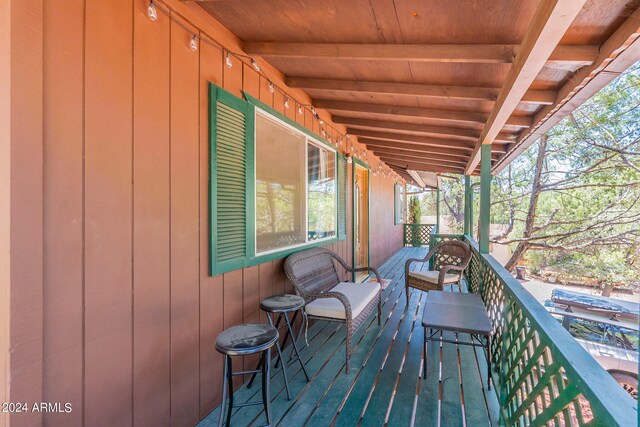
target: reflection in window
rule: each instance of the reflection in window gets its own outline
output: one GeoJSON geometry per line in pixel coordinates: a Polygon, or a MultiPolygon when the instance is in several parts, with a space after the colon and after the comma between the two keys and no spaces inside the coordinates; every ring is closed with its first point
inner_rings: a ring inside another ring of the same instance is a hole
{"type": "Polygon", "coordinates": [[[304,243],[306,239],[305,200],[304,196],[306,173],[304,167],[306,142],[305,137],[262,115],[256,114],[256,249],[259,253],[304,243]]]}
{"type": "Polygon", "coordinates": [[[336,189],[335,156],[333,152],[309,143],[308,148],[308,240],[315,240],[333,237],[336,235],[336,189]]]}

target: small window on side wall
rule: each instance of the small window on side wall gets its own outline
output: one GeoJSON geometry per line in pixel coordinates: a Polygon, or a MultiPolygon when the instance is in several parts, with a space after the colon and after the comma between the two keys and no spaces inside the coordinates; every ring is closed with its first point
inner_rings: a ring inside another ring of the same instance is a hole
{"type": "Polygon", "coordinates": [[[405,197],[405,189],[404,185],[399,184],[395,184],[394,199],[394,213],[394,225],[405,223],[406,208],[405,197]]]}

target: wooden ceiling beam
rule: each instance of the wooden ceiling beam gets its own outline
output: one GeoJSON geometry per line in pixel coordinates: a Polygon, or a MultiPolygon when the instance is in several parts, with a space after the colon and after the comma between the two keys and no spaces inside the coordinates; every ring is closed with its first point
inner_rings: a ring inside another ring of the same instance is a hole
{"type": "Polygon", "coordinates": [[[584,5],[586,0],[544,0],[539,2],[531,22],[501,90],[472,156],[465,170],[467,174],[475,170],[480,160],[480,145],[492,143],[519,103],[524,100],[530,86],[557,46],[562,37],[584,5]]]}
{"type": "MultiPolygon", "coordinates": [[[[348,128],[347,133],[355,136],[371,139],[410,143],[420,146],[441,147],[446,149],[450,149],[468,152],[473,150],[473,145],[467,143],[463,141],[455,141],[448,139],[442,139],[426,137],[414,135],[375,131],[364,130],[352,128],[348,128]]],[[[496,144],[495,148],[492,147],[492,151],[503,153],[507,151],[507,144],[496,144]]]]}
{"type": "MultiPolygon", "coordinates": [[[[483,100],[495,101],[501,88],[483,87],[438,85],[388,82],[373,82],[349,80],[325,79],[301,77],[286,77],[286,83],[289,87],[307,90],[316,90],[340,92],[353,92],[373,94],[449,99],[483,100]]],[[[555,92],[549,91],[530,90],[520,99],[524,102],[546,105],[555,101],[555,92]]]]}
{"type": "MultiPolygon", "coordinates": [[[[331,120],[338,124],[344,124],[353,129],[376,130],[384,130],[394,132],[408,132],[421,133],[427,136],[441,137],[445,136],[449,139],[473,142],[477,141],[480,134],[479,132],[471,129],[466,129],[430,126],[417,124],[387,121],[335,116],[331,120]]],[[[501,133],[496,137],[495,141],[505,143],[512,143],[516,141],[518,133],[501,133]]]]}
{"type": "Polygon", "coordinates": [[[463,159],[457,160],[446,159],[441,157],[433,156],[416,155],[398,154],[398,152],[392,152],[377,150],[373,150],[374,154],[380,157],[398,159],[396,160],[417,161],[422,161],[433,162],[444,165],[448,165],[460,167],[464,167],[466,165],[466,161],[462,160],[463,159]]]}
{"type": "MultiPolygon", "coordinates": [[[[374,150],[378,149],[389,150],[410,155],[414,153],[423,153],[457,159],[463,159],[468,160],[469,156],[469,151],[461,151],[451,148],[447,148],[424,146],[419,144],[403,143],[389,141],[368,139],[364,138],[359,138],[359,142],[366,145],[369,149],[374,150]]],[[[498,160],[500,153],[491,154],[493,159],[498,160]]]]}
{"type": "Polygon", "coordinates": [[[418,132],[427,134],[444,135],[456,137],[456,139],[463,139],[471,141],[476,141],[480,134],[478,130],[447,127],[442,127],[400,122],[366,119],[338,116],[333,115],[332,120],[334,123],[361,128],[374,128],[403,131],[412,132],[418,132]]]}
{"type": "Polygon", "coordinates": [[[352,92],[420,97],[426,97],[450,99],[477,99],[494,101],[499,93],[499,88],[480,87],[435,85],[408,83],[382,82],[373,82],[350,80],[324,79],[300,77],[286,77],[286,83],[289,87],[310,90],[319,90],[352,92]]]}
{"type": "Polygon", "coordinates": [[[469,123],[485,123],[487,115],[473,112],[433,109],[393,105],[377,104],[319,99],[314,99],[312,102],[315,107],[325,109],[331,111],[346,111],[353,112],[378,114],[394,116],[426,118],[440,120],[448,120],[469,123]]]}
{"type": "MultiPolygon", "coordinates": [[[[486,114],[477,113],[465,111],[433,109],[383,104],[377,104],[319,99],[315,99],[311,102],[315,107],[325,109],[329,111],[367,113],[384,115],[388,115],[394,117],[413,117],[440,120],[455,121],[467,123],[484,124],[487,118],[486,114]]],[[[533,120],[529,117],[519,116],[512,116],[507,121],[506,125],[516,128],[527,128],[531,126],[533,120]]]]}
{"type": "Polygon", "coordinates": [[[531,129],[521,134],[517,142],[505,156],[494,166],[492,173],[496,174],[544,134],[572,111],[600,90],[633,64],[640,59],[640,9],[636,10],[600,47],[598,57],[593,65],[582,68],[560,89],[558,97],[560,101],[555,105],[544,107],[536,113],[531,129]]]}
{"type": "Polygon", "coordinates": [[[387,132],[373,131],[352,128],[348,128],[347,133],[355,136],[368,138],[402,142],[410,142],[427,146],[431,146],[447,148],[454,148],[460,150],[473,151],[473,144],[461,141],[456,141],[412,135],[387,132]]]}
{"type": "MultiPolygon", "coordinates": [[[[290,58],[319,59],[363,60],[372,61],[398,61],[440,63],[512,63],[520,46],[508,44],[359,44],[337,43],[288,43],[266,42],[245,42],[243,50],[248,54],[266,57],[286,57],[290,58]]],[[[557,47],[549,58],[549,64],[574,64],[579,66],[590,65],[596,59],[598,52],[598,46],[563,45],[557,47]]]]}
{"type": "Polygon", "coordinates": [[[387,165],[391,166],[395,166],[401,169],[408,170],[408,169],[412,170],[428,172],[445,173],[449,173],[462,174],[465,168],[461,168],[449,167],[435,164],[431,164],[416,162],[409,162],[390,159],[382,159],[387,165]]]}

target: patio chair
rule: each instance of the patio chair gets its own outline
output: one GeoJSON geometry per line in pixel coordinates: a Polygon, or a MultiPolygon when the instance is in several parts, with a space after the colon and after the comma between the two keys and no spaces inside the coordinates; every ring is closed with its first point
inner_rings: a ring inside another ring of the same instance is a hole
{"type": "Polygon", "coordinates": [[[442,241],[431,249],[423,259],[408,259],[405,264],[405,287],[407,306],[409,305],[409,288],[415,288],[423,291],[436,290],[443,291],[445,285],[451,285],[451,290],[457,284],[459,292],[461,292],[461,283],[464,271],[467,267],[471,259],[472,253],[470,245],[464,242],[457,240],[450,240],[446,241],[442,241]],[[434,256],[434,270],[424,272],[414,271],[410,271],[410,265],[414,262],[427,262],[434,256]]]}
{"type": "Polygon", "coordinates": [[[296,293],[305,299],[305,312],[309,318],[323,320],[341,322],[346,324],[346,372],[349,373],[349,364],[352,351],[352,338],[354,333],[377,307],[378,323],[380,325],[381,309],[381,278],[377,270],[370,267],[352,268],[336,254],[324,248],[314,248],[292,254],[285,261],[284,268],[287,276],[294,286],[296,293]],[[369,271],[374,273],[379,283],[361,283],[341,282],[339,278],[334,260],[338,262],[345,270],[350,272],[369,271]]]}

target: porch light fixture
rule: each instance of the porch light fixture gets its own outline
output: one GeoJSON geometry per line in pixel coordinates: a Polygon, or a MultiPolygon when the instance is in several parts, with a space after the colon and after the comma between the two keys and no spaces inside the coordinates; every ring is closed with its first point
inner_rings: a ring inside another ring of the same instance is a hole
{"type": "Polygon", "coordinates": [[[230,57],[229,53],[227,50],[225,57],[225,63],[227,68],[232,68],[233,64],[230,57]]]}
{"type": "Polygon", "coordinates": [[[351,155],[347,155],[346,158],[347,164],[352,164],[353,160],[352,161],[352,157],[351,155]]]}
{"type": "Polygon", "coordinates": [[[157,14],[157,13],[153,0],[150,0],[149,5],[147,11],[148,18],[152,21],[156,21],[158,17],[157,14]]]}
{"type": "Polygon", "coordinates": [[[301,115],[303,114],[303,110],[302,105],[299,105],[298,110],[298,114],[301,115]]]}
{"type": "Polygon", "coordinates": [[[256,72],[260,72],[261,71],[260,67],[257,62],[253,59],[251,59],[251,64],[254,69],[256,72]]]}
{"type": "Polygon", "coordinates": [[[287,96],[285,96],[284,107],[285,109],[289,109],[290,108],[289,101],[289,97],[287,96]]]}
{"type": "Polygon", "coordinates": [[[275,91],[275,87],[273,83],[271,82],[269,82],[268,90],[272,95],[275,91]]]}
{"type": "Polygon", "coordinates": [[[189,46],[191,51],[195,52],[198,51],[198,44],[197,37],[198,36],[194,35],[191,40],[189,46]]]}

